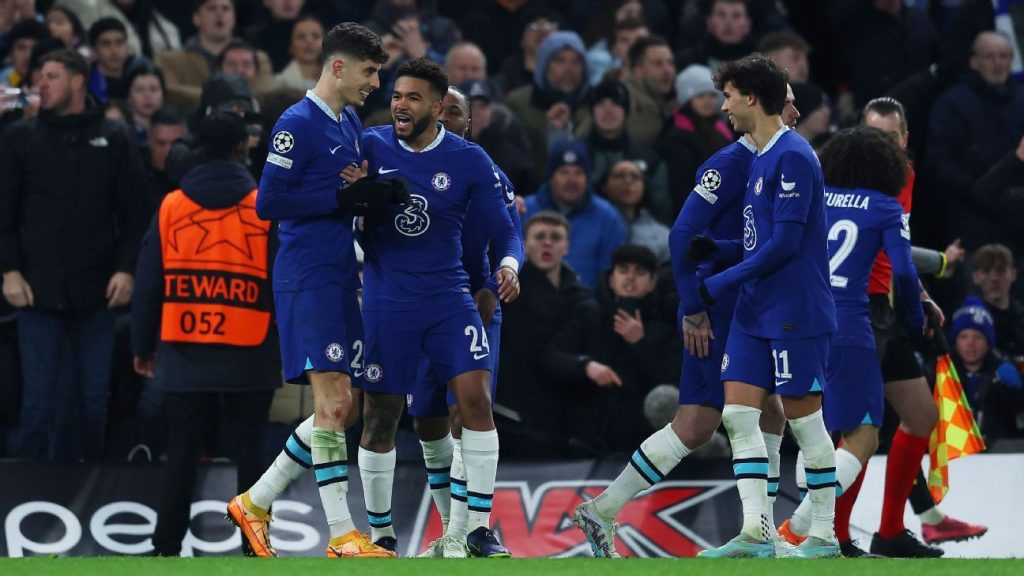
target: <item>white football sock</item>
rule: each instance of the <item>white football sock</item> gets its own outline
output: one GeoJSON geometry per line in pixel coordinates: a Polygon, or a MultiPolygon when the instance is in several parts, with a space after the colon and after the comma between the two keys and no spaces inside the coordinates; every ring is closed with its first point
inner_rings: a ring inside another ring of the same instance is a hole
{"type": "Polygon", "coordinates": [[[422,451],[432,498],[437,509],[442,522],[442,533],[447,532],[450,515],[451,500],[450,483],[450,470],[452,465],[454,445],[453,439],[450,433],[443,438],[432,441],[421,441],[422,451]]]}
{"type": "Polygon", "coordinates": [[[255,484],[248,491],[250,500],[256,507],[267,510],[286,488],[306,470],[312,467],[312,456],[309,444],[313,426],[313,417],[310,416],[298,426],[288,439],[283,450],[255,484]]]}
{"type": "Polygon", "coordinates": [[[759,427],[760,410],[752,407],[734,404],[726,404],[723,410],[723,423],[728,433],[733,452],[733,467],[743,508],[743,526],[741,533],[752,539],[763,541],[770,539],[771,533],[767,517],[768,502],[767,493],[768,461],[764,438],[759,427]]]}
{"type": "Polygon", "coordinates": [[[798,419],[789,420],[791,428],[803,453],[806,464],[808,498],[811,503],[811,519],[808,535],[829,541],[835,541],[834,524],[836,469],[836,458],[835,449],[823,421],[822,411],[818,410],[812,414],[798,419]]]}
{"type": "Polygon", "coordinates": [[[496,430],[482,431],[475,431],[463,428],[462,435],[462,448],[466,477],[468,514],[467,531],[471,532],[479,527],[490,528],[490,517],[499,453],[499,438],[496,430]]]}
{"type": "Polygon", "coordinates": [[[392,523],[392,495],[394,475],[396,460],[396,450],[393,449],[386,453],[377,453],[360,447],[358,451],[358,460],[365,504],[371,531],[370,536],[371,542],[376,542],[379,538],[387,536],[395,538],[395,533],[392,523]]]}
{"type": "Polygon", "coordinates": [[[660,481],[684,458],[691,452],[680,440],[669,424],[648,437],[633,454],[629,463],[608,488],[594,499],[595,510],[604,518],[611,521],[626,504],[640,492],[660,481]]]}
{"type": "Polygon", "coordinates": [[[348,479],[347,450],[344,432],[323,428],[312,428],[310,444],[313,464],[319,492],[329,528],[331,539],[343,535],[355,529],[347,501],[348,479]]]}

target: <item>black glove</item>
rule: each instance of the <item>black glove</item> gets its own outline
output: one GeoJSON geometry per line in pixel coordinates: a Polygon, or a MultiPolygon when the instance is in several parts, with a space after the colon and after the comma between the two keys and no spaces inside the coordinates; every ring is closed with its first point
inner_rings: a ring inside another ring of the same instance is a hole
{"type": "Polygon", "coordinates": [[[700,235],[698,235],[691,239],[686,255],[687,259],[694,262],[698,262],[708,260],[711,255],[719,249],[714,240],[710,238],[700,235]]]}
{"type": "Polygon", "coordinates": [[[357,216],[369,216],[385,209],[393,204],[406,203],[409,199],[409,193],[404,181],[398,179],[388,180],[379,180],[364,178],[350,184],[339,188],[336,193],[337,202],[341,211],[357,216]]]}
{"type": "Polygon", "coordinates": [[[714,298],[711,295],[707,288],[704,280],[701,280],[700,287],[700,296],[702,301],[708,306],[713,306],[716,302],[714,298]]]}

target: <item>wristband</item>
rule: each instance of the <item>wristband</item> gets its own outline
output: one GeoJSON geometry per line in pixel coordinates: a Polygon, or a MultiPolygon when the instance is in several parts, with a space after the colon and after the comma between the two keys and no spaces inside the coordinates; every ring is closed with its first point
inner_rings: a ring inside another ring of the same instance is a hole
{"type": "Polygon", "coordinates": [[[941,262],[939,270],[936,274],[936,277],[941,278],[943,277],[947,269],[948,265],[948,259],[944,252],[939,252],[939,256],[941,262]]]}

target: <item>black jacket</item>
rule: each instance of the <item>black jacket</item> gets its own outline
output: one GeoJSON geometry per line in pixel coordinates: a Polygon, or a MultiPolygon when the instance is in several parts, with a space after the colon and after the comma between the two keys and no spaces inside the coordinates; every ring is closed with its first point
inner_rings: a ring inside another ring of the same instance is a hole
{"type": "Polygon", "coordinates": [[[82,114],[58,117],[43,111],[38,117],[19,120],[5,131],[0,144],[0,271],[20,270],[32,288],[37,309],[88,312],[106,306],[106,287],[116,271],[133,272],[140,242],[148,220],[145,175],[135,136],[124,124],[104,118],[102,109],[92,101],[82,114]]]}
{"type": "Polygon", "coordinates": [[[1015,152],[1011,152],[994,165],[980,178],[974,184],[971,194],[981,211],[992,223],[991,232],[995,240],[1008,246],[1014,254],[1020,254],[1024,249],[1024,232],[1019,224],[1024,220],[1024,161],[1018,159],[1015,152]]]}
{"type": "Polygon", "coordinates": [[[589,290],[581,284],[575,272],[563,263],[559,287],[555,287],[539,269],[527,260],[520,274],[521,296],[514,302],[503,305],[503,329],[499,371],[499,389],[497,403],[518,412],[522,423],[549,442],[561,442],[563,430],[562,419],[565,412],[565,393],[540,366],[541,358],[556,328],[575,316],[596,313],[597,304],[589,290]]]}
{"type": "MultiPolygon", "coordinates": [[[[156,380],[169,392],[244,392],[279,388],[282,378],[276,323],[272,323],[262,344],[252,347],[161,342],[159,338],[164,284],[160,233],[157,213],[144,239],[139,257],[135,296],[132,309],[132,350],[134,355],[146,357],[156,352],[156,380]]],[[[182,189],[187,197],[208,209],[223,209],[237,204],[258,185],[243,165],[221,161],[214,161],[194,167],[183,179],[182,189]]],[[[276,234],[272,226],[269,237],[267,270],[272,270],[276,251],[276,234]]]]}

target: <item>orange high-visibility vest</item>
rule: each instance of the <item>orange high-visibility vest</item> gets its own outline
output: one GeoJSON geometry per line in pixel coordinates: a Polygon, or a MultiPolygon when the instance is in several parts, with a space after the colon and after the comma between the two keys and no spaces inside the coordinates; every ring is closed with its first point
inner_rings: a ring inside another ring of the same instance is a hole
{"type": "Polygon", "coordinates": [[[161,341],[242,346],[258,346],[265,340],[271,321],[272,294],[268,273],[268,235],[270,223],[257,218],[255,207],[257,190],[253,190],[235,206],[214,210],[204,208],[189,198],[179,189],[169,194],[162,203],[159,214],[159,225],[164,276],[164,291],[161,328],[161,341]]]}

